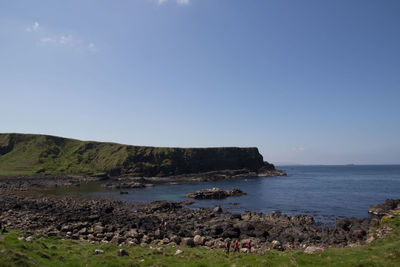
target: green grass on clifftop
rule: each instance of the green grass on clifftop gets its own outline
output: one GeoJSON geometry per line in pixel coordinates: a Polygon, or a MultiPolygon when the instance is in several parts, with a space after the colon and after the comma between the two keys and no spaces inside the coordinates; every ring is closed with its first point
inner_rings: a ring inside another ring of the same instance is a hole
{"type": "Polygon", "coordinates": [[[259,153],[257,148],[171,148],[132,146],[111,143],[84,141],[44,135],[18,134],[0,134],[0,175],[29,175],[37,173],[62,174],[76,174],[81,175],[86,174],[109,173],[113,175],[128,174],[140,176],[163,176],[231,169],[239,169],[246,168],[252,170],[256,170],[263,166],[263,158],[259,153]]]}
{"type": "Polygon", "coordinates": [[[153,249],[148,246],[123,247],[130,256],[118,257],[117,252],[121,247],[105,244],[99,245],[77,240],[64,240],[54,237],[35,236],[33,243],[17,240],[19,236],[28,236],[14,230],[5,235],[0,235],[0,266],[400,266],[400,216],[396,215],[394,219],[385,219],[383,225],[379,228],[388,227],[393,229],[385,239],[378,239],[367,245],[353,248],[329,249],[324,252],[311,255],[306,254],[301,251],[287,251],[283,252],[273,251],[265,255],[237,253],[226,254],[222,249],[212,250],[201,247],[192,248],[163,246],[161,251],[154,249],[159,247],[155,245],[153,249]],[[101,249],[105,254],[94,254],[94,249],[101,249]],[[183,250],[183,254],[175,255],[177,249],[183,250]]]}

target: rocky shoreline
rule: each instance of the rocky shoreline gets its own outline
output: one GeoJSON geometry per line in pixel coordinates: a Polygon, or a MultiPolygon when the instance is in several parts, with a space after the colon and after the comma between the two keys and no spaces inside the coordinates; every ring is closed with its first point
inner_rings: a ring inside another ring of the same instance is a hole
{"type": "MultiPolygon", "coordinates": [[[[275,212],[264,214],[252,212],[235,213],[225,212],[218,205],[214,209],[200,208],[195,209],[186,207],[194,202],[179,203],[164,201],[158,201],[147,204],[136,205],[108,199],[94,199],[53,196],[33,193],[37,189],[78,186],[85,183],[98,182],[107,187],[124,188],[141,187],[178,180],[185,181],[181,176],[173,177],[165,182],[164,178],[123,177],[113,178],[101,176],[91,176],[38,175],[7,178],[0,178],[0,221],[7,227],[23,230],[28,233],[36,233],[73,239],[82,239],[92,243],[110,243],[131,246],[144,244],[163,245],[204,246],[210,248],[223,248],[234,240],[239,240],[242,247],[250,240],[252,244],[252,253],[265,253],[272,249],[303,249],[307,251],[318,251],[327,247],[342,247],[358,245],[371,241],[371,229],[379,225],[379,218],[400,207],[400,200],[388,200],[382,204],[371,206],[369,212],[378,217],[365,219],[347,218],[337,220],[335,225],[326,225],[314,221],[313,217],[303,214],[290,216],[275,212]]],[[[219,172],[203,173],[196,176],[186,176],[189,181],[193,179],[233,179],[243,175],[243,171],[217,171],[219,172]]],[[[234,194],[239,192],[234,190],[234,194]]]]}
{"type": "Polygon", "coordinates": [[[60,187],[74,187],[82,184],[94,182],[100,182],[102,187],[111,189],[115,188],[120,189],[137,188],[150,187],[159,184],[176,184],[184,182],[195,182],[208,181],[225,180],[245,178],[270,177],[277,176],[286,176],[287,174],[281,170],[265,170],[261,169],[260,172],[254,172],[247,169],[241,169],[239,170],[231,170],[215,171],[163,177],[145,177],[123,176],[116,176],[118,177],[104,175],[90,176],[64,175],[52,175],[46,174],[26,175],[22,175],[11,177],[0,177],[0,191],[25,191],[29,189],[42,189],[60,187]]]}
{"type": "MultiPolygon", "coordinates": [[[[289,216],[276,212],[265,214],[246,212],[240,214],[224,213],[203,208],[193,209],[186,208],[179,203],[164,201],[159,201],[140,206],[134,206],[123,202],[104,199],[89,200],[85,199],[26,196],[3,192],[0,196],[0,220],[5,226],[25,231],[29,233],[37,233],[74,239],[83,239],[93,243],[110,243],[130,246],[144,244],[164,245],[205,246],[211,248],[224,248],[229,241],[239,240],[243,248],[250,239],[252,243],[252,252],[259,253],[264,253],[272,249],[284,250],[289,249],[298,249],[354,246],[365,243],[371,238],[369,232],[371,228],[380,224],[378,219],[363,219],[347,218],[337,221],[336,225],[332,226],[316,223],[312,217],[307,215],[301,215],[289,216]]],[[[393,201],[383,204],[384,210],[392,210],[393,201]]]]}

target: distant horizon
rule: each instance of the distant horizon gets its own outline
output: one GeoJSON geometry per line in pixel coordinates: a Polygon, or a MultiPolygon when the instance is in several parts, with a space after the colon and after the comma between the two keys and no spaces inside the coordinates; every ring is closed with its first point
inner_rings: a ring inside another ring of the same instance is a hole
{"type": "Polygon", "coordinates": [[[397,164],[400,159],[400,49],[400,1],[379,1],[369,0],[335,1],[194,0],[78,1],[34,1],[23,0],[0,2],[0,72],[3,76],[0,80],[0,132],[42,133],[82,140],[92,140],[160,147],[257,147],[267,161],[304,163],[309,164],[370,164],[397,164]]]}
{"type": "Polygon", "coordinates": [[[286,164],[270,162],[271,163],[279,167],[279,166],[283,167],[288,166],[288,167],[293,166],[350,166],[348,167],[353,166],[400,166],[400,163],[387,163],[377,164],[373,163],[361,164],[298,164],[294,163],[290,164],[286,164]]]}

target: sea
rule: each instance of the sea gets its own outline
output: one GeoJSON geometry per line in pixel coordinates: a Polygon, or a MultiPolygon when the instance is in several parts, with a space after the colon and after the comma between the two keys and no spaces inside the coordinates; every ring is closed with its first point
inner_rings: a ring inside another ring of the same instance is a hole
{"type": "Polygon", "coordinates": [[[331,223],[340,218],[347,217],[365,218],[369,216],[368,211],[370,205],[381,203],[390,198],[400,198],[400,165],[344,165],[330,166],[324,165],[322,166],[278,166],[277,169],[282,169],[287,172],[287,176],[281,177],[265,177],[243,178],[210,182],[187,182],[175,185],[163,184],[148,188],[128,189],[128,194],[122,196],[119,190],[92,189],[87,191],[80,189],[80,194],[105,197],[137,203],[146,203],[158,200],[180,201],[189,200],[195,201],[191,208],[206,207],[212,208],[216,205],[220,205],[224,211],[235,213],[251,211],[263,214],[278,210],[287,215],[304,214],[313,216],[316,221],[331,223]],[[187,193],[214,187],[224,189],[239,188],[248,194],[244,196],[232,197],[221,200],[194,200],[186,197],[187,193]]]}

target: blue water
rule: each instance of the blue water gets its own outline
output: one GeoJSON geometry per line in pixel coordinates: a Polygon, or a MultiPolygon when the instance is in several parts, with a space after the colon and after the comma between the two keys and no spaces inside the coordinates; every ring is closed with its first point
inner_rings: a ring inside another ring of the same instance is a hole
{"type": "Polygon", "coordinates": [[[167,200],[176,201],[189,200],[185,197],[187,193],[202,189],[217,187],[225,189],[238,188],[246,192],[247,196],[233,197],[222,200],[196,200],[192,207],[212,207],[218,204],[224,209],[233,212],[241,212],[247,210],[265,213],[278,210],[288,214],[309,214],[321,221],[331,221],[339,217],[354,217],[363,218],[368,216],[368,209],[370,205],[383,202],[388,198],[400,198],[400,165],[370,166],[282,166],[277,168],[287,171],[288,177],[273,177],[227,180],[208,182],[183,183],[178,185],[157,185],[152,188],[130,189],[128,195],[120,195],[118,190],[109,190],[91,193],[95,195],[106,196],[127,201],[140,202],[148,202],[158,200],[167,200]],[[231,205],[232,201],[239,205],[231,205]]]}

